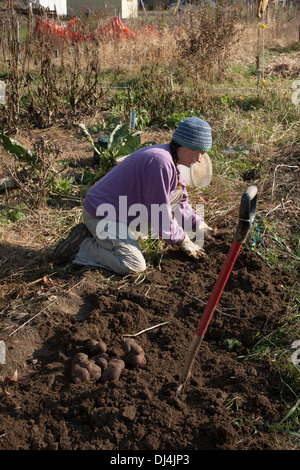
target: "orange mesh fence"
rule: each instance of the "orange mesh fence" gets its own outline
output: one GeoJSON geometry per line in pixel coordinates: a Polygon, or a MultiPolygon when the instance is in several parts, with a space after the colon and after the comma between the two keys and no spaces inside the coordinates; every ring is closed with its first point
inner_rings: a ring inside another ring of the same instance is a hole
{"type": "Polygon", "coordinates": [[[67,28],[61,25],[49,23],[41,18],[38,18],[35,31],[38,35],[41,31],[48,32],[57,36],[63,39],[67,39],[67,38],[80,40],[81,41],[93,39],[96,36],[101,36],[109,38],[125,38],[127,39],[136,37],[136,34],[129,29],[118,17],[113,17],[111,21],[107,25],[101,29],[94,35],[87,35],[78,33],[72,30],[73,27],[76,23],[76,18],[72,18],[69,22],[67,28]]]}

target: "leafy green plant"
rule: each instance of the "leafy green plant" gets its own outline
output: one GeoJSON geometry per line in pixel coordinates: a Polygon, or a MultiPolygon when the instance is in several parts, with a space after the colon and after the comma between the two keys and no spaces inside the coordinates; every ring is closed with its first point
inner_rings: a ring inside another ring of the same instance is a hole
{"type": "Polygon", "coordinates": [[[84,124],[80,124],[80,127],[94,148],[95,161],[98,162],[99,170],[93,180],[94,181],[105,175],[112,167],[116,165],[118,159],[134,152],[140,146],[140,131],[135,131],[131,132],[127,124],[118,124],[113,127],[106,130],[107,134],[107,144],[104,148],[98,143],[93,141],[84,124]]]}
{"type": "Polygon", "coordinates": [[[60,176],[53,181],[52,186],[52,190],[58,193],[66,195],[71,194],[71,193],[73,189],[74,177],[67,179],[60,176]]]}
{"type": "Polygon", "coordinates": [[[29,149],[26,149],[17,141],[4,134],[0,134],[0,140],[5,150],[11,155],[16,157],[19,161],[28,163],[32,163],[34,162],[36,157],[35,152],[29,149]]]}
{"type": "Polygon", "coordinates": [[[189,117],[193,117],[194,116],[203,118],[202,117],[201,111],[192,109],[186,112],[174,113],[166,117],[165,120],[166,125],[170,128],[174,128],[178,125],[180,121],[189,117]]]}
{"type": "Polygon", "coordinates": [[[107,145],[107,151],[116,159],[129,154],[136,150],[140,143],[140,131],[131,132],[127,124],[119,124],[112,129],[109,129],[110,133],[107,145]]]}
{"type": "Polygon", "coordinates": [[[32,149],[25,149],[20,143],[4,134],[0,134],[0,141],[7,153],[14,157],[16,161],[14,169],[10,171],[18,187],[22,189],[24,194],[26,203],[31,207],[37,208],[44,205],[49,191],[51,189],[55,179],[60,172],[64,170],[62,166],[59,170],[55,165],[55,161],[59,155],[60,151],[57,147],[53,147],[51,143],[47,142],[41,137],[34,142],[32,149]],[[16,168],[21,169],[24,176],[22,180],[18,177],[18,172],[16,168]]]}
{"type": "Polygon", "coordinates": [[[9,208],[11,209],[1,210],[0,213],[0,223],[3,223],[8,224],[22,220],[26,218],[25,214],[20,209],[16,208],[9,208]]]}
{"type": "Polygon", "coordinates": [[[232,98],[230,98],[227,94],[223,94],[225,95],[222,95],[220,99],[220,103],[226,106],[227,107],[231,107],[233,102],[232,98]]]}
{"type": "Polygon", "coordinates": [[[151,234],[146,238],[144,237],[139,239],[139,240],[141,247],[143,253],[147,262],[148,263],[153,266],[157,267],[159,270],[163,258],[164,252],[161,239],[156,238],[151,236],[151,234]]]}
{"type": "Polygon", "coordinates": [[[141,130],[145,127],[150,123],[150,118],[148,113],[146,110],[142,109],[142,110],[137,111],[135,121],[135,128],[141,130]]]}
{"type": "Polygon", "coordinates": [[[236,349],[242,345],[242,344],[239,340],[233,339],[226,339],[225,338],[224,343],[226,347],[229,351],[236,349]]]}

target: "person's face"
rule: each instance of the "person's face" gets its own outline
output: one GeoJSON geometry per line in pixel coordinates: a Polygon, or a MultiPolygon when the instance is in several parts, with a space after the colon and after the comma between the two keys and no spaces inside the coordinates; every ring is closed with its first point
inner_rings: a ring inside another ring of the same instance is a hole
{"type": "Polygon", "coordinates": [[[199,151],[200,150],[189,149],[185,147],[181,146],[183,147],[179,147],[178,152],[178,164],[185,165],[183,166],[190,167],[195,163],[197,162],[201,163],[202,159],[205,152],[199,151]]]}

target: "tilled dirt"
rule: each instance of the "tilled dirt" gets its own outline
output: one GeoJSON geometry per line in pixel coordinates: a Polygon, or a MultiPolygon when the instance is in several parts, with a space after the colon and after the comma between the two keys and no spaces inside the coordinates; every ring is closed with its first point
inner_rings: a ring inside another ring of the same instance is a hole
{"type": "MultiPolygon", "coordinates": [[[[286,273],[269,269],[247,244],[242,248],[211,321],[192,369],[192,374],[183,391],[177,394],[185,359],[199,321],[230,247],[232,235],[206,240],[206,259],[197,262],[189,260],[176,249],[168,250],[157,267],[149,267],[145,276],[111,277],[113,273],[91,269],[74,271],[66,286],[63,273],[52,282],[44,283],[44,294],[49,303],[30,321],[26,318],[14,322],[13,327],[18,330],[3,337],[7,346],[7,364],[1,368],[2,380],[0,411],[0,450],[80,450],[141,451],[250,450],[279,448],[276,434],[269,429],[272,424],[280,421],[287,413],[282,397],[289,398],[289,391],[274,364],[254,358],[246,358],[248,352],[257,340],[277,330],[286,317],[289,290],[294,280],[286,273]],[[122,335],[141,333],[134,338],[144,349],[147,361],[145,367],[137,368],[126,365],[118,380],[103,383],[99,380],[74,383],[71,376],[71,362],[77,352],[83,352],[91,356],[88,346],[89,339],[104,340],[109,356],[122,358],[124,354],[120,342],[122,335]]],[[[281,436],[281,446],[286,438],[281,436]]],[[[12,332],[11,327],[2,331],[12,332]]]]}

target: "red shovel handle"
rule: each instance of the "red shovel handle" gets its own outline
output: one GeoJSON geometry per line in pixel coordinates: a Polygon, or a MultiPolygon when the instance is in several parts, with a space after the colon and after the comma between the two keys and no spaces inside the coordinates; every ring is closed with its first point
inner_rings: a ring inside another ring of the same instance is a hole
{"type": "Polygon", "coordinates": [[[197,327],[195,334],[198,336],[203,338],[212,316],[215,310],[220,298],[229,276],[232,269],[234,265],[241,248],[242,244],[235,241],[233,241],[232,245],[226,259],[213,290],[205,309],[200,321],[197,327]]]}

